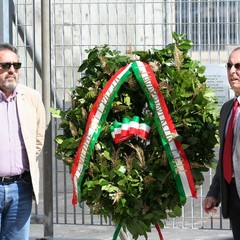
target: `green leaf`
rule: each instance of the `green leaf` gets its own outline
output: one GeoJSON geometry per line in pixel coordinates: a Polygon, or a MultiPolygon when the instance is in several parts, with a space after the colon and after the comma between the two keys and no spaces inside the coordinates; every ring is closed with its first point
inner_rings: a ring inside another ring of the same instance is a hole
{"type": "Polygon", "coordinates": [[[50,110],[52,117],[57,118],[61,118],[61,110],[60,109],[56,109],[52,107],[50,107],[50,110]]]}
{"type": "Polygon", "coordinates": [[[83,72],[88,66],[88,61],[86,60],[85,59],[79,68],[78,67],[78,72],[83,72]]]}
{"type": "Polygon", "coordinates": [[[104,191],[106,191],[110,193],[113,193],[119,191],[119,188],[111,185],[112,184],[107,184],[109,185],[103,185],[101,189],[104,191]]]}
{"type": "Polygon", "coordinates": [[[110,160],[111,159],[110,152],[106,150],[104,150],[104,157],[108,160],[110,160]]]}
{"type": "Polygon", "coordinates": [[[174,212],[175,216],[180,217],[182,214],[182,207],[181,207],[177,205],[173,208],[173,214],[174,212]]]}
{"type": "Polygon", "coordinates": [[[104,179],[100,179],[99,184],[100,186],[109,185],[109,182],[108,181],[104,179]]]}

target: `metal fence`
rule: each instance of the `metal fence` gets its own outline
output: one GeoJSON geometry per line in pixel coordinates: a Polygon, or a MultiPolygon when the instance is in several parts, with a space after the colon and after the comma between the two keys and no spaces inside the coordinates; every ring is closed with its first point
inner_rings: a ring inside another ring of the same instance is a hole
{"type": "MultiPolygon", "coordinates": [[[[173,31],[180,33],[186,33],[188,38],[193,41],[193,47],[189,55],[203,64],[222,64],[226,62],[228,54],[234,46],[239,45],[240,38],[239,27],[239,19],[240,1],[172,0],[57,0],[50,0],[50,17],[49,21],[42,18],[43,3],[39,0],[14,0],[13,35],[13,44],[18,47],[23,64],[23,68],[21,81],[43,92],[42,71],[41,48],[44,37],[43,26],[49,26],[51,30],[51,40],[50,44],[51,56],[51,106],[64,109],[70,105],[69,90],[77,84],[80,76],[77,70],[79,66],[86,57],[85,49],[93,48],[97,45],[108,44],[110,48],[119,50],[124,53],[130,48],[134,50],[145,50],[155,48],[160,49],[172,41],[171,35],[173,31]]],[[[54,151],[55,145],[53,138],[59,133],[57,120],[53,119],[52,129],[52,137],[46,140],[52,147],[52,163],[48,165],[52,167],[53,181],[53,222],[59,224],[111,224],[111,220],[106,223],[100,216],[92,216],[86,206],[80,207],[71,206],[72,188],[69,171],[62,162],[55,158],[54,151]]],[[[199,198],[197,200],[189,199],[183,210],[183,217],[166,221],[166,226],[197,228],[229,228],[229,222],[221,218],[220,211],[212,216],[204,215],[201,204],[211,181],[212,173],[211,171],[205,175],[205,183],[198,191],[199,198]]],[[[34,211],[37,215],[43,213],[44,200],[42,196],[40,204],[34,211]]],[[[42,179],[42,185],[50,184],[42,179]]],[[[42,172],[46,171],[46,164],[42,172]]]]}

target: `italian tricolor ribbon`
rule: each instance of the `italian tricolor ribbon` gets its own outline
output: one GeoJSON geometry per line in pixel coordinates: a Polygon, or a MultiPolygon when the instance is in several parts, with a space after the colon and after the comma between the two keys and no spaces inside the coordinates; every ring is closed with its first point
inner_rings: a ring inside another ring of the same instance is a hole
{"type": "Polygon", "coordinates": [[[181,144],[174,137],[177,133],[163,97],[160,90],[159,85],[151,68],[149,65],[140,61],[135,61],[117,71],[110,79],[105,86],[95,102],[89,115],[83,137],[77,150],[71,172],[73,184],[73,196],[72,203],[75,204],[80,201],[81,187],[84,173],[89,164],[90,158],[95,144],[104,126],[113,101],[117,94],[122,84],[126,81],[128,76],[133,73],[146,96],[148,100],[149,106],[152,111],[158,130],[159,135],[167,156],[173,175],[174,176],[181,201],[185,201],[187,196],[197,197],[197,192],[194,183],[189,163],[181,144]]]}
{"type": "Polygon", "coordinates": [[[135,115],[131,121],[128,117],[123,118],[123,119],[122,123],[115,121],[113,124],[110,128],[111,133],[114,143],[116,143],[116,144],[126,140],[132,137],[133,136],[139,137],[142,139],[146,140],[148,136],[150,129],[149,123],[141,122],[139,122],[139,117],[135,115]]]}
{"type": "Polygon", "coordinates": [[[149,102],[149,105],[154,115],[154,120],[158,128],[158,131],[170,165],[172,172],[176,182],[178,191],[179,192],[180,200],[184,202],[187,196],[197,197],[197,190],[196,190],[188,159],[187,158],[181,143],[174,138],[177,134],[176,130],[168,110],[167,106],[163,97],[161,93],[159,85],[151,68],[148,64],[138,61],[132,63],[132,67],[133,71],[147,98],[149,102]]]}

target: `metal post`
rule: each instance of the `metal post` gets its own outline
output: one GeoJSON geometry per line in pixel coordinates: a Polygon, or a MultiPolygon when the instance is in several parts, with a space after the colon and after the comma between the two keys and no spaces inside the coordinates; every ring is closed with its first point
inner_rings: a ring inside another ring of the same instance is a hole
{"type": "Polygon", "coordinates": [[[53,187],[52,164],[52,133],[51,118],[49,109],[51,105],[51,52],[50,29],[51,22],[50,13],[50,0],[46,1],[41,0],[41,9],[42,25],[41,23],[42,31],[42,75],[43,97],[43,101],[46,109],[47,119],[47,126],[43,156],[43,182],[44,210],[45,219],[44,224],[44,237],[53,237],[53,187]]]}
{"type": "Polygon", "coordinates": [[[12,21],[14,9],[14,5],[12,0],[8,1],[4,0],[0,0],[0,43],[8,43],[12,44],[12,21]]]}

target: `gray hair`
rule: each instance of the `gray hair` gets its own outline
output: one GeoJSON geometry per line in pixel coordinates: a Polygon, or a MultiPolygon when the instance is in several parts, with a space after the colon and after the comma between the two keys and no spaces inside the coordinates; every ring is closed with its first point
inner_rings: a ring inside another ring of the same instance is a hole
{"type": "Polygon", "coordinates": [[[0,51],[7,50],[9,50],[13,52],[18,55],[18,51],[15,47],[8,43],[0,43],[0,51]]]}

